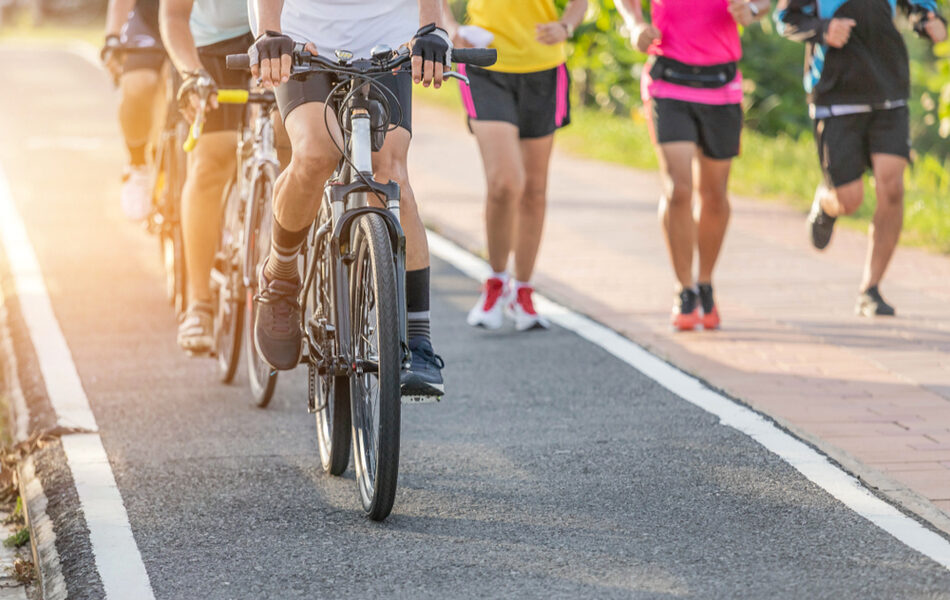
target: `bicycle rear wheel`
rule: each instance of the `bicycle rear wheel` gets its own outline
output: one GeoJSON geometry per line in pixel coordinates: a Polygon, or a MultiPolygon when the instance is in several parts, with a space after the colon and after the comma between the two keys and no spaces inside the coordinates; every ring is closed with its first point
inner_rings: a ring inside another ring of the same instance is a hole
{"type": "Polygon", "coordinates": [[[187,135],[187,126],[179,122],[175,127],[175,133],[170,133],[164,136],[162,155],[162,170],[164,179],[159,208],[161,219],[159,237],[161,256],[166,275],[166,293],[177,314],[181,314],[187,307],[187,284],[182,232],[180,221],[181,198],[186,172],[186,158],[180,146],[181,135],[187,135]]]}
{"type": "MultiPolygon", "coordinates": [[[[318,358],[311,353],[309,359],[309,392],[312,396],[310,400],[316,409],[315,416],[321,464],[324,471],[336,477],[345,471],[349,461],[351,438],[350,382],[348,377],[339,377],[329,373],[319,374],[318,358]]],[[[333,305],[331,298],[332,289],[330,280],[332,264],[329,253],[330,234],[325,234],[311,250],[311,259],[315,262],[314,275],[308,291],[308,305],[307,332],[309,339],[316,339],[327,356],[331,358],[336,349],[336,343],[327,332],[324,325],[333,321],[330,309],[333,305]]],[[[330,217],[330,206],[324,201],[318,214],[315,228],[319,229],[330,217]]],[[[338,329],[332,335],[339,335],[338,329]]]]}
{"type": "Polygon", "coordinates": [[[358,219],[354,227],[354,262],[350,281],[351,293],[352,325],[351,338],[357,371],[351,377],[351,404],[356,473],[363,507],[372,520],[381,520],[388,516],[394,503],[398,472],[400,433],[400,345],[395,262],[386,226],[379,214],[366,214],[358,219]]]}
{"type": "Polygon", "coordinates": [[[243,207],[239,181],[236,177],[231,180],[226,189],[221,229],[212,274],[212,286],[216,307],[214,323],[214,348],[217,359],[219,378],[222,383],[230,383],[233,379],[240,361],[245,296],[243,290],[243,278],[239,242],[243,236],[241,211],[243,207]]]}
{"type": "Polygon", "coordinates": [[[267,163],[261,170],[255,184],[247,218],[245,244],[245,268],[248,272],[249,282],[245,292],[244,344],[247,361],[249,383],[253,400],[257,407],[266,408],[273,396],[277,380],[277,373],[257,352],[254,341],[254,297],[258,288],[258,276],[259,268],[270,252],[272,215],[272,196],[276,173],[273,167],[267,163]]]}

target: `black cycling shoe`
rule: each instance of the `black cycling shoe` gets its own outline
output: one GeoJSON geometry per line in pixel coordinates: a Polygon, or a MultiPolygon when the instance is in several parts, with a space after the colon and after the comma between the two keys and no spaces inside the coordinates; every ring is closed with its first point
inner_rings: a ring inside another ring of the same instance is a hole
{"type": "Polygon", "coordinates": [[[831,239],[836,218],[827,214],[823,209],[820,202],[821,195],[827,190],[826,185],[820,185],[816,191],[812,207],[808,217],[812,244],[817,249],[822,250],[827,247],[831,239]]]}
{"type": "Polygon", "coordinates": [[[274,368],[280,370],[289,370],[296,367],[300,357],[302,336],[301,323],[301,308],[298,296],[301,285],[299,281],[290,281],[275,279],[268,282],[262,268],[259,275],[259,290],[255,298],[255,320],[254,338],[257,351],[266,362],[274,368]]]}
{"type": "Polygon", "coordinates": [[[872,286],[860,294],[858,297],[855,311],[857,315],[869,317],[876,316],[896,316],[896,310],[884,300],[879,291],[878,286],[872,286]]]}
{"type": "Polygon", "coordinates": [[[425,402],[438,401],[444,393],[444,384],[441,370],[444,366],[444,362],[441,357],[435,354],[430,342],[426,338],[417,336],[409,340],[409,349],[411,353],[411,367],[401,373],[401,394],[404,402],[425,402]]]}

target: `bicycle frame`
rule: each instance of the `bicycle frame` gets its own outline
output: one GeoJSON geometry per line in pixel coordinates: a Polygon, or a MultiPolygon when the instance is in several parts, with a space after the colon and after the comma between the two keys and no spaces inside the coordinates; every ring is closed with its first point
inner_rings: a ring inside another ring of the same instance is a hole
{"type": "Polygon", "coordinates": [[[252,128],[248,127],[243,128],[244,135],[238,146],[238,167],[239,181],[246,187],[240,191],[245,203],[244,230],[241,246],[242,250],[243,280],[245,288],[249,288],[254,280],[256,265],[250,263],[246,242],[251,239],[251,211],[257,207],[249,199],[260,178],[264,165],[271,164],[278,173],[280,168],[276,149],[274,131],[270,111],[260,106],[252,128]]]}

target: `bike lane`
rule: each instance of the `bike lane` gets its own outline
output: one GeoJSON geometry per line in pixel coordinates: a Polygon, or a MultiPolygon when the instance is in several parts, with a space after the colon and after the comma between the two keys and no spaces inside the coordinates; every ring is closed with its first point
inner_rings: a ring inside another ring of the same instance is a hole
{"type": "MultiPolygon", "coordinates": [[[[52,304],[98,424],[152,588],[158,598],[236,598],[382,595],[422,597],[627,596],[774,597],[950,597],[950,572],[865,521],[752,440],[676,396],[600,348],[563,329],[529,335],[472,331],[463,316],[476,297],[478,284],[444,262],[435,260],[433,305],[436,348],[445,357],[448,394],[443,404],[405,408],[399,491],[393,515],[381,525],[363,519],[351,473],[339,480],[320,474],[312,418],[306,414],[303,374],[283,377],[274,402],[266,412],[250,407],[245,386],[216,384],[211,361],[189,360],[176,348],[173,313],[163,297],[156,241],[122,220],[117,201],[122,152],[114,121],[114,100],[103,75],[69,53],[1,51],[0,57],[11,66],[12,89],[29,90],[57,80],[69,97],[3,96],[0,100],[0,160],[41,267],[52,304]]],[[[98,597],[79,568],[66,579],[80,597],[98,597]]]]}

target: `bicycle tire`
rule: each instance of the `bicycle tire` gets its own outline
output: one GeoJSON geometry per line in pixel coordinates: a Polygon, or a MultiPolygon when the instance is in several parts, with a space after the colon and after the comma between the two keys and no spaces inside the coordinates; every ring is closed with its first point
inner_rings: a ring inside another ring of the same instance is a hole
{"type": "Polygon", "coordinates": [[[250,280],[245,292],[244,342],[249,384],[254,404],[260,408],[266,408],[272,399],[277,381],[277,372],[258,354],[254,340],[254,299],[258,286],[258,270],[260,265],[270,252],[272,199],[273,187],[277,174],[272,165],[266,163],[261,169],[255,182],[248,218],[247,229],[248,234],[245,241],[246,263],[249,269],[250,280]]]}
{"type": "Polygon", "coordinates": [[[226,187],[224,208],[222,212],[221,229],[213,268],[217,277],[212,277],[215,304],[214,331],[215,353],[217,360],[219,380],[225,384],[232,382],[240,363],[242,340],[242,328],[244,317],[244,301],[242,265],[236,242],[243,237],[241,212],[243,207],[239,181],[235,175],[226,187]]]}
{"type": "Polygon", "coordinates": [[[181,150],[179,140],[183,132],[188,132],[186,127],[182,122],[175,125],[176,133],[165,136],[162,154],[162,167],[164,178],[160,210],[163,215],[159,237],[161,255],[166,277],[166,293],[177,314],[181,314],[187,309],[187,275],[185,263],[183,238],[180,221],[182,192],[186,173],[186,158],[181,150]]]}
{"type": "MultiPolygon", "coordinates": [[[[323,470],[331,475],[338,476],[344,473],[349,463],[351,440],[350,383],[348,376],[320,375],[312,355],[308,367],[308,391],[312,405],[316,407],[315,418],[319,453],[323,470]]],[[[331,298],[330,275],[331,264],[328,245],[329,235],[325,235],[317,247],[311,248],[312,260],[320,262],[315,267],[315,274],[308,290],[308,308],[320,318],[330,319],[331,298]]],[[[330,206],[324,201],[318,214],[315,227],[317,228],[330,218],[330,206]]],[[[322,332],[308,332],[320,336],[322,332]]],[[[307,318],[308,327],[312,319],[307,318]]]]}
{"type": "Polygon", "coordinates": [[[358,218],[354,226],[354,260],[350,282],[352,317],[351,337],[355,364],[364,361],[377,364],[375,394],[371,385],[372,373],[354,373],[351,377],[351,403],[354,455],[359,492],[364,510],[371,519],[381,521],[390,514],[395,499],[399,458],[401,406],[400,389],[400,344],[395,260],[387,229],[382,217],[377,214],[366,214],[358,218]]]}

